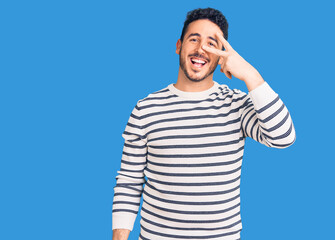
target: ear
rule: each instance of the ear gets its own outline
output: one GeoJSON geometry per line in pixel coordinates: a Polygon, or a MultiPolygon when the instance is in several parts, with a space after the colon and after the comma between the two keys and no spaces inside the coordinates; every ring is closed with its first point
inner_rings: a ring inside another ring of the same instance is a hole
{"type": "Polygon", "coordinates": [[[176,44],[176,52],[179,56],[180,52],[180,49],[182,44],[180,39],[179,38],[176,44]]]}

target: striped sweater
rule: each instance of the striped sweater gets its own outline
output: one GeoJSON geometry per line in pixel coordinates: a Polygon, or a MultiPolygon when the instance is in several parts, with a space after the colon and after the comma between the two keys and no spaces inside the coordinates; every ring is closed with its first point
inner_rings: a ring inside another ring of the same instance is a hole
{"type": "Polygon", "coordinates": [[[141,228],[139,239],[147,240],[198,239],[223,240],[239,240],[242,227],[240,212],[240,177],[246,136],[260,143],[272,148],[285,148],[293,144],[296,138],[294,126],[289,112],[277,93],[265,82],[248,93],[235,89],[231,89],[226,85],[213,81],[214,85],[207,90],[199,92],[187,92],[179,90],[172,84],[138,101],[131,114],[122,136],[125,140],[123,150],[120,169],[117,176],[114,191],[112,218],[112,229],[132,229],[139,209],[142,195],[143,201],[140,213],[141,218],[140,223],[141,228]]]}

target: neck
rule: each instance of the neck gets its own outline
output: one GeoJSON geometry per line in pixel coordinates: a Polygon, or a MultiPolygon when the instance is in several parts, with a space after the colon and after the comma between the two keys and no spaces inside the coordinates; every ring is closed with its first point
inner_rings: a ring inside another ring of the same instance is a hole
{"type": "Polygon", "coordinates": [[[200,81],[193,81],[188,78],[184,73],[182,69],[179,66],[179,69],[177,83],[173,85],[178,89],[182,91],[191,92],[195,92],[204,91],[210,88],[214,85],[213,79],[213,74],[210,75],[206,78],[200,81]]]}

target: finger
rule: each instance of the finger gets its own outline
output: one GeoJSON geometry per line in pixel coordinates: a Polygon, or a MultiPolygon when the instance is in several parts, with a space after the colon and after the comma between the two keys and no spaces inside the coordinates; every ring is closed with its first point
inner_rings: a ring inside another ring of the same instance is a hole
{"type": "Polygon", "coordinates": [[[231,79],[232,77],[231,73],[226,69],[225,68],[221,68],[221,72],[226,73],[224,74],[228,77],[227,78],[231,79]]]}
{"type": "Polygon", "coordinates": [[[226,70],[223,68],[223,67],[219,70],[227,76],[228,79],[229,77],[229,75],[226,70]]]}
{"type": "Polygon", "coordinates": [[[224,71],[224,72],[228,79],[229,78],[230,79],[231,78],[228,72],[226,71],[224,71]]]}
{"type": "Polygon", "coordinates": [[[211,47],[210,47],[203,45],[202,48],[206,51],[217,55],[221,57],[227,57],[228,55],[229,54],[224,51],[211,47]]]}
{"type": "Polygon", "coordinates": [[[219,38],[220,41],[223,45],[226,50],[232,49],[231,45],[230,45],[226,39],[221,35],[217,33],[214,34],[219,38]]]}
{"type": "Polygon", "coordinates": [[[223,57],[219,57],[219,61],[218,64],[221,65],[224,63],[224,58],[223,57]]]}

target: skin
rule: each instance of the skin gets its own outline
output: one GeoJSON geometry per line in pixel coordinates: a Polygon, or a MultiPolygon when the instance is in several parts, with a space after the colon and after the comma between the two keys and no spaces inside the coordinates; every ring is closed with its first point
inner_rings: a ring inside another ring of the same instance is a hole
{"type": "Polygon", "coordinates": [[[174,86],[178,89],[183,91],[192,92],[204,91],[213,86],[213,74],[218,64],[221,65],[220,69],[230,80],[233,76],[245,82],[249,92],[261,85],[264,81],[264,80],[256,69],[237,53],[223,36],[223,33],[216,24],[206,19],[200,19],[190,23],[184,36],[183,43],[179,38],[176,45],[176,52],[179,56],[180,64],[177,82],[174,86]],[[206,64],[200,68],[195,66],[190,60],[194,58],[206,61],[206,64]],[[225,50],[222,50],[222,45],[225,50]]]}
{"type": "Polygon", "coordinates": [[[114,229],[113,232],[112,240],[127,240],[129,236],[130,232],[130,230],[126,229],[114,229]]]}

